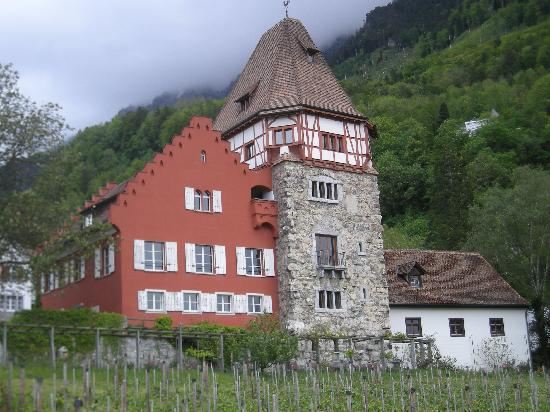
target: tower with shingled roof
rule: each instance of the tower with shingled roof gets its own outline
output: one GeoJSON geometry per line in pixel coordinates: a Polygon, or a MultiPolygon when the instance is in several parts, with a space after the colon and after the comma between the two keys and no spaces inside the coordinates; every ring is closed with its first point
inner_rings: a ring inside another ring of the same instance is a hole
{"type": "Polygon", "coordinates": [[[372,167],[369,141],[374,129],[368,119],[355,108],[302,23],[296,19],[284,18],[262,36],[214,123],[214,129],[219,130],[230,146],[251,169],[271,168],[273,186],[251,193],[252,197],[277,201],[279,227],[276,252],[277,273],[279,277],[280,320],[290,329],[303,334],[314,332],[348,334],[357,336],[380,335],[389,327],[388,293],[385,275],[377,173],[372,167]]]}

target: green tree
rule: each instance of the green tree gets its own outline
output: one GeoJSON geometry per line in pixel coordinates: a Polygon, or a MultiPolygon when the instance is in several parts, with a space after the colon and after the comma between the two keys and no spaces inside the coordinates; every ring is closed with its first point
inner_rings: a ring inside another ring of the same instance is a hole
{"type": "Polygon", "coordinates": [[[467,212],[472,196],[467,177],[466,167],[468,163],[467,154],[465,148],[468,136],[460,123],[455,121],[447,121],[440,128],[434,140],[433,151],[433,180],[430,193],[431,209],[430,217],[431,223],[431,231],[428,241],[431,246],[436,248],[449,249],[457,248],[464,241],[467,231],[467,212]]]}
{"type": "MultiPolygon", "coordinates": [[[[59,146],[63,140],[63,134],[68,128],[60,113],[60,107],[52,103],[38,105],[20,92],[18,85],[19,77],[13,66],[0,64],[0,263],[16,265],[24,261],[24,257],[28,255],[29,238],[34,235],[33,230],[37,228],[29,222],[28,215],[24,218],[21,209],[29,206],[34,208],[40,200],[34,195],[18,195],[28,186],[48,158],[45,153],[59,146]]],[[[33,210],[33,222],[37,222],[41,214],[39,210],[33,210]]]]}
{"type": "Polygon", "coordinates": [[[480,251],[510,283],[525,296],[529,298],[535,315],[535,325],[534,330],[538,338],[537,360],[550,367],[549,323],[544,314],[550,304],[549,293],[550,271],[550,224],[550,173],[544,171],[523,167],[518,169],[514,177],[512,189],[496,188],[489,189],[469,211],[470,229],[465,249],[480,251]]]}

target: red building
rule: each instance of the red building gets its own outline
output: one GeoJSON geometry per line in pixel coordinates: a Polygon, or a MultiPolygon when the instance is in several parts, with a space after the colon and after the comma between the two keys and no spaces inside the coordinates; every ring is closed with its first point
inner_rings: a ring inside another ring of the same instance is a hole
{"type": "Polygon", "coordinates": [[[286,18],[264,33],[213,125],[209,118],[195,117],[145,168],[124,184],[109,184],[80,211],[84,228],[98,220],[111,222],[116,245],[97,249],[92,260],[68,255],[56,272],[44,277],[42,303],[45,308],[95,307],[102,311],[119,312],[130,318],[153,319],[167,312],[177,325],[206,321],[230,325],[245,325],[257,313],[279,313],[288,328],[301,331],[318,326],[367,335],[389,327],[387,287],[385,278],[376,172],[371,168],[369,135],[372,125],[354,107],[300,21],[286,18]]]}

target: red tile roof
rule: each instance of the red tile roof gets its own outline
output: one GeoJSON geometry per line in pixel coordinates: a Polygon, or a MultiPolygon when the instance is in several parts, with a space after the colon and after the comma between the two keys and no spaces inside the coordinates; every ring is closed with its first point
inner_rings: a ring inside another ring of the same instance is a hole
{"type": "Polygon", "coordinates": [[[224,134],[262,112],[294,110],[298,107],[311,108],[365,119],[363,115],[356,110],[351,101],[332,72],[326,61],[315,45],[305,28],[298,19],[285,18],[265,33],[260,40],[227,99],[225,104],[214,122],[214,128],[224,134]],[[250,106],[241,112],[239,102],[246,94],[250,94],[250,106]],[[314,61],[310,63],[308,54],[314,54],[314,61]]]}
{"type": "Polygon", "coordinates": [[[450,305],[493,306],[528,306],[528,302],[524,299],[512,288],[480,254],[450,251],[408,250],[385,250],[384,255],[388,280],[390,305],[450,305]],[[407,267],[412,268],[415,262],[422,267],[425,272],[421,277],[422,286],[418,288],[411,287],[402,273],[407,267]]]}

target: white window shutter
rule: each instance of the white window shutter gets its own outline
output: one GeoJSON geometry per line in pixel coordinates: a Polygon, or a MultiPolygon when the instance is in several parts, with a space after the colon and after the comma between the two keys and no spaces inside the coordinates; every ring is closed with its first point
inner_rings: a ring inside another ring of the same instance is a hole
{"type": "Polygon", "coordinates": [[[234,298],[234,312],[237,313],[247,313],[248,311],[248,296],[244,295],[235,295],[234,298]]]}
{"type": "Polygon", "coordinates": [[[45,275],[41,275],[40,280],[41,278],[41,284],[40,289],[41,293],[44,293],[45,291],[45,286],[46,282],[45,275]]]}
{"type": "Polygon", "coordinates": [[[215,262],[215,273],[218,274],[226,274],[226,259],[225,246],[217,245],[214,246],[215,262]]]}
{"type": "Polygon", "coordinates": [[[174,292],[174,311],[183,311],[183,293],[181,292],[174,292]]]}
{"type": "Polygon", "coordinates": [[[109,256],[108,257],[109,268],[108,270],[109,274],[115,272],[115,248],[113,244],[111,244],[110,246],[109,244],[108,252],[109,256]]]}
{"type": "Polygon", "coordinates": [[[54,281],[55,289],[58,289],[59,287],[59,270],[55,270],[54,273],[54,281]]]}
{"type": "Polygon", "coordinates": [[[147,310],[147,298],[146,291],[138,291],[138,310],[143,310],[143,311],[147,310]]]}
{"type": "Polygon", "coordinates": [[[49,275],[49,290],[51,290],[55,289],[55,276],[53,272],[50,272],[49,275]]]}
{"type": "Polygon", "coordinates": [[[173,292],[166,292],[164,293],[165,299],[165,310],[168,311],[175,311],[175,293],[173,292]]]}
{"type": "Polygon", "coordinates": [[[190,187],[185,187],[185,209],[190,210],[194,210],[194,195],[195,191],[194,188],[190,187]]]}
{"type": "Polygon", "coordinates": [[[137,270],[145,270],[144,259],[144,240],[134,240],[134,269],[137,270]]]}
{"type": "Polygon", "coordinates": [[[101,275],[101,250],[99,249],[95,249],[94,271],[94,274],[95,278],[99,278],[101,275]]]}
{"type": "Polygon", "coordinates": [[[210,311],[212,312],[216,312],[217,308],[217,295],[215,294],[209,294],[210,298],[210,305],[209,303],[210,311]]]}
{"type": "Polygon", "coordinates": [[[80,259],[80,279],[82,279],[85,277],[86,269],[86,260],[84,256],[81,256],[80,259]]]}
{"type": "Polygon", "coordinates": [[[272,297],[267,295],[264,295],[262,299],[262,307],[263,305],[262,311],[268,313],[273,313],[272,304],[272,297]]]}
{"type": "Polygon", "coordinates": [[[201,308],[202,312],[216,312],[216,308],[217,298],[215,294],[206,293],[202,293],[204,294],[201,294],[201,308]]]}
{"type": "Polygon", "coordinates": [[[213,200],[213,212],[217,213],[221,213],[222,211],[222,204],[221,191],[217,190],[213,190],[212,192],[213,200]]]}
{"type": "Polygon", "coordinates": [[[72,278],[70,271],[70,265],[69,261],[65,261],[63,267],[63,278],[66,285],[72,281],[71,277],[72,278]]]}
{"type": "Polygon", "coordinates": [[[170,272],[176,272],[178,271],[177,252],[177,242],[166,242],[166,270],[170,272]]]}
{"type": "Polygon", "coordinates": [[[245,252],[245,248],[243,247],[236,247],[237,267],[237,275],[246,275],[246,265],[245,252]]]}
{"type": "Polygon", "coordinates": [[[275,276],[275,270],[274,253],[273,249],[264,249],[263,251],[265,276],[275,276]]]}
{"type": "Polygon", "coordinates": [[[194,273],[195,271],[196,266],[195,259],[195,244],[185,243],[185,250],[186,268],[186,272],[194,273]]]}

